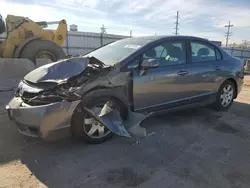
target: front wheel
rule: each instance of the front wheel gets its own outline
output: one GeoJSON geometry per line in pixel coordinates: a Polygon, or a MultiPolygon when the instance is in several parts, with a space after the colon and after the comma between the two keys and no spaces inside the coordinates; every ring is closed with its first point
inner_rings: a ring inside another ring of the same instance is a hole
{"type": "Polygon", "coordinates": [[[236,90],[235,85],[234,83],[228,80],[224,82],[219,89],[216,100],[214,104],[214,108],[217,110],[222,111],[224,111],[230,108],[233,102],[236,90]]]}
{"type": "MultiPolygon", "coordinates": [[[[89,114],[84,111],[84,109],[79,108],[79,112],[75,112],[73,116],[72,129],[72,130],[74,137],[82,140],[87,143],[94,144],[98,144],[106,141],[112,138],[113,134],[108,128],[97,121],[89,114]]],[[[87,103],[86,106],[87,107],[97,115],[99,115],[103,107],[109,99],[109,98],[104,97],[102,98],[92,99],[91,102],[87,103]]],[[[117,101],[116,101],[113,109],[115,109],[119,111],[122,119],[126,119],[128,112],[127,114],[127,109],[117,101]]]]}

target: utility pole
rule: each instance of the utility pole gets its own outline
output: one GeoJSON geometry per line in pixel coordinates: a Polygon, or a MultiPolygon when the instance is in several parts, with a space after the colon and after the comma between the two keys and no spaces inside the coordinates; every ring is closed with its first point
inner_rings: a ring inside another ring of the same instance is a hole
{"type": "Polygon", "coordinates": [[[101,33],[104,34],[106,33],[106,28],[104,27],[104,23],[101,28],[99,29],[101,29],[101,33]]]}
{"type": "Polygon", "coordinates": [[[132,30],[130,30],[130,38],[132,38],[132,30]]]}
{"type": "Polygon", "coordinates": [[[228,46],[228,42],[229,36],[231,36],[232,33],[230,32],[230,28],[234,26],[231,24],[230,25],[230,20],[228,25],[226,25],[224,26],[228,28],[228,30],[226,34],[226,48],[228,46]]]}
{"type": "Polygon", "coordinates": [[[102,47],[103,45],[103,36],[106,32],[106,28],[104,27],[104,23],[100,29],[101,29],[100,39],[100,43],[102,47]]]}
{"type": "Polygon", "coordinates": [[[178,29],[179,23],[179,11],[177,11],[176,22],[175,21],[175,26],[174,30],[175,28],[175,33],[173,34],[177,35],[180,33],[178,33],[179,27],[178,29]]]}

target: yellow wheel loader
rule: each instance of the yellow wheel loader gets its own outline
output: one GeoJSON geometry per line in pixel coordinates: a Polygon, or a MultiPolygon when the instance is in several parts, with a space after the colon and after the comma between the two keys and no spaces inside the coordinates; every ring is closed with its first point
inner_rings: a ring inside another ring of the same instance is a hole
{"type": "Polygon", "coordinates": [[[6,31],[7,36],[0,41],[0,58],[23,58],[28,59],[35,63],[36,63],[36,59],[49,59],[52,61],[56,61],[65,58],[65,53],[61,47],[63,43],[66,38],[67,32],[67,25],[65,19],[58,22],[34,22],[28,18],[17,16],[11,15],[7,15],[6,22],[5,25],[4,20],[0,14],[0,34],[5,33],[6,31]],[[44,29],[50,24],[59,24],[55,31],[44,29]]]}

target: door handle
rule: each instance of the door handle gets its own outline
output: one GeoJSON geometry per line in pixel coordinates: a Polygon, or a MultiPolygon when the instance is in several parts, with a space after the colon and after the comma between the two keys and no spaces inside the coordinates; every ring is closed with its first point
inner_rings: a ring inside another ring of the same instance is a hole
{"type": "Polygon", "coordinates": [[[181,71],[177,72],[177,75],[179,75],[183,76],[187,74],[189,74],[189,72],[184,70],[179,70],[181,71]]]}
{"type": "Polygon", "coordinates": [[[216,65],[215,70],[221,70],[223,67],[220,65],[216,65]]]}

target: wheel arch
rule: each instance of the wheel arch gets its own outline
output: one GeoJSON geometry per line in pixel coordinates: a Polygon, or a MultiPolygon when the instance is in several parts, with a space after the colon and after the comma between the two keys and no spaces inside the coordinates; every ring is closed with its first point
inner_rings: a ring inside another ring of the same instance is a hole
{"type": "MultiPolygon", "coordinates": [[[[96,99],[97,98],[104,98],[106,97],[109,101],[109,99],[113,101],[120,106],[121,104],[122,106],[121,110],[122,108],[121,115],[122,119],[126,119],[128,116],[129,109],[126,103],[122,98],[122,97],[117,96],[108,91],[109,89],[98,89],[100,90],[95,90],[85,94],[85,95],[82,100],[77,106],[74,111],[71,118],[71,130],[72,136],[78,139],[81,139],[82,137],[82,133],[81,135],[82,130],[83,129],[79,130],[79,126],[77,126],[79,123],[79,117],[82,116],[81,114],[83,110],[83,105],[84,107],[87,103],[88,102],[96,99]]],[[[87,141],[90,143],[94,143],[96,142],[91,142],[87,141]]]]}
{"type": "Polygon", "coordinates": [[[88,101],[94,100],[96,98],[102,98],[104,97],[112,99],[110,100],[115,100],[118,104],[120,106],[125,109],[126,109],[127,113],[131,107],[129,104],[129,103],[125,94],[123,96],[123,91],[119,88],[113,88],[115,89],[109,88],[105,88],[103,87],[102,89],[98,88],[94,88],[89,91],[86,93],[84,93],[84,96],[79,104],[78,104],[73,113],[72,116],[71,123],[72,121],[75,113],[84,108],[82,107],[88,103],[88,101]]]}
{"type": "Polygon", "coordinates": [[[93,88],[89,91],[86,93],[84,93],[84,96],[82,100],[79,104],[80,105],[84,105],[87,101],[92,99],[94,98],[105,97],[113,99],[117,101],[119,101],[120,104],[126,106],[126,108],[130,108],[130,106],[127,98],[126,95],[123,90],[120,89],[122,88],[111,88],[100,87],[96,88],[93,88]]]}
{"type": "Polygon", "coordinates": [[[235,94],[234,99],[237,98],[238,92],[238,85],[235,79],[233,78],[229,78],[225,79],[222,83],[226,82],[224,81],[229,81],[233,83],[235,87],[235,94]]]}

